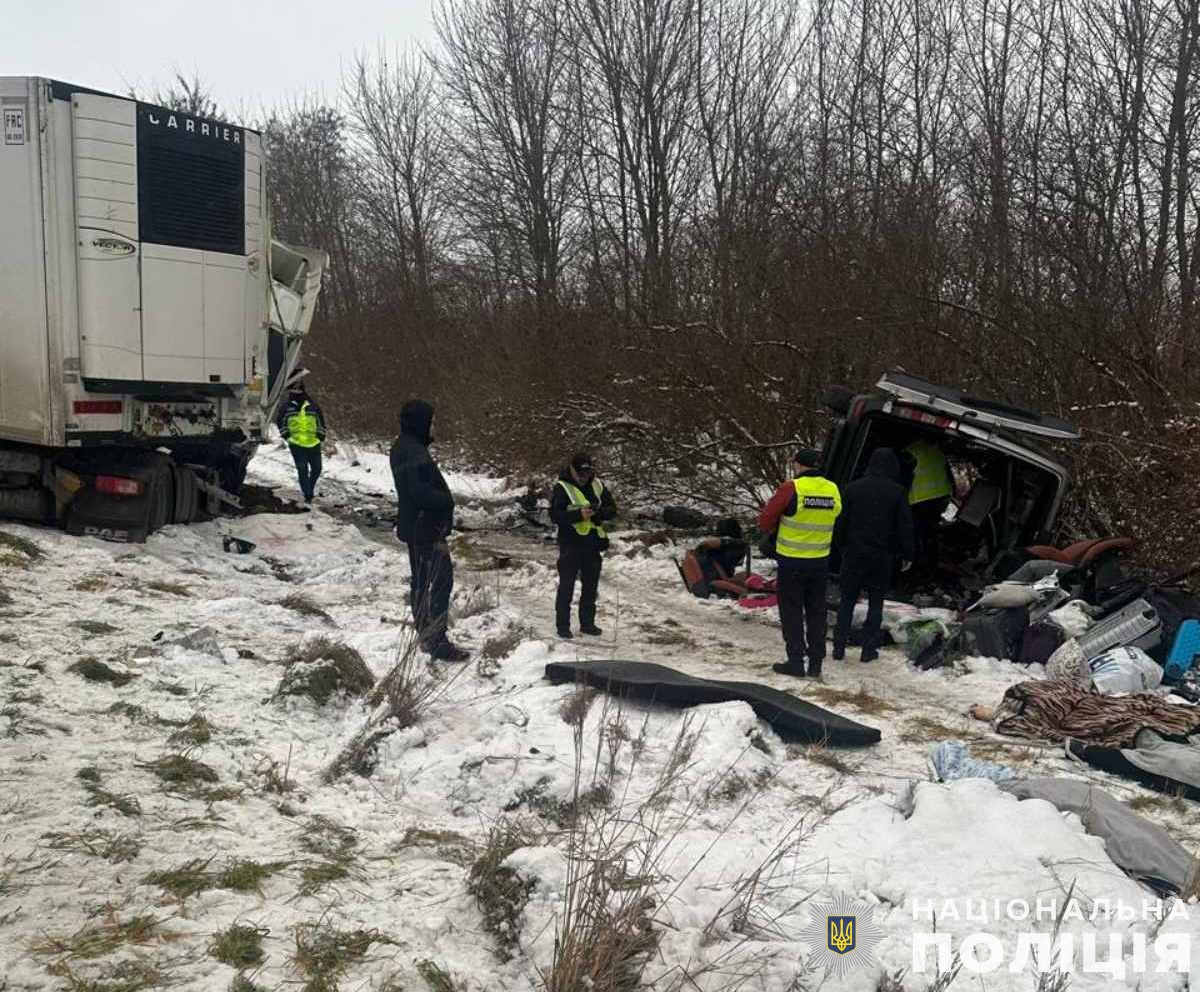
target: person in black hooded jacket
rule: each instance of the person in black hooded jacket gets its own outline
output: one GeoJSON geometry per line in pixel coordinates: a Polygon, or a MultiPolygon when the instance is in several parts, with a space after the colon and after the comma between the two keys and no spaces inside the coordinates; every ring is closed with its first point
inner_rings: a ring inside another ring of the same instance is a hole
{"type": "Polygon", "coordinates": [[[403,405],[400,416],[400,434],[391,448],[390,461],[397,497],[396,535],[407,544],[411,576],[411,609],[422,647],[438,660],[465,661],[470,654],[449,641],[446,631],[449,604],[453,587],[453,565],[446,541],[453,525],[454,499],[428,448],[432,440],[433,407],[423,400],[410,400],[403,405]]]}
{"type": "Polygon", "coordinates": [[[878,448],[871,454],[865,476],[846,486],[842,491],[843,509],[835,525],[834,541],[841,554],[840,590],[841,596],[833,647],[833,657],[839,661],[843,658],[855,604],[864,589],[869,597],[861,657],[862,663],[877,659],[884,597],[891,583],[897,558],[911,562],[914,554],[913,520],[906,491],[898,481],[901,471],[899,458],[891,448],[878,448]]]}
{"type": "Polygon", "coordinates": [[[579,609],[580,630],[584,635],[599,636],[603,632],[595,624],[596,605],[603,552],[609,545],[602,524],[616,516],[616,506],[610,491],[595,477],[592,457],[585,452],[578,452],[562,471],[550,494],[550,517],[558,527],[559,560],[558,565],[559,580],[556,597],[556,624],[558,636],[565,639],[572,638],[570,622],[571,604],[577,579],[581,581],[579,609]]]}

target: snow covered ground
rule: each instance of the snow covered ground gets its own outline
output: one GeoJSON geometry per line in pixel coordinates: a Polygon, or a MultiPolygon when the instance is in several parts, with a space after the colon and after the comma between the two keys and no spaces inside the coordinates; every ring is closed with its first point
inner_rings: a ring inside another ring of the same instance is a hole
{"type": "MultiPolygon", "coordinates": [[[[0,989],[432,989],[436,992],[547,989],[556,945],[585,928],[590,891],[607,906],[609,929],[649,954],[641,981],[652,989],[930,989],[937,976],[912,973],[914,932],[933,928],[912,918],[914,906],[979,899],[1140,904],[1153,895],[1119,871],[1077,819],[1039,801],[1019,802],[981,779],[943,785],[928,781],[928,744],[947,737],[970,742],[973,754],[1029,774],[1087,777],[1157,821],[1193,851],[1200,845],[1196,808],[1069,762],[1059,750],[998,738],[962,714],[971,702],[993,703],[1028,670],[980,658],[961,672],[914,672],[891,650],[874,666],[827,662],[824,684],[802,684],[770,672],[782,653],[775,616],[692,599],[679,583],[670,547],[618,532],[601,584],[601,640],[558,642],[552,636],[553,548],[537,534],[513,532],[510,484],[461,472],[448,476],[472,529],[457,539],[456,639],[474,651],[472,664],[447,672],[417,723],[383,743],[373,775],[326,782],[322,774],[370,715],[360,701],[272,700],[292,650],[322,636],[357,649],[376,678],[387,674],[408,641],[407,558],[383,530],[351,523],[364,506],[381,514],[392,491],[385,453],[346,444],[328,463],[316,510],[166,528],[142,546],[118,546],[5,523],[0,550],[0,989]],[[883,730],[882,744],[853,751],[785,744],[741,702],[683,711],[581,696],[541,678],[546,662],[577,657],[648,659],[706,677],[762,680],[883,730]],[[809,968],[805,907],[843,893],[874,907],[877,964],[836,979],[809,968]],[[490,877],[519,898],[481,903],[471,892],[490,877]],[[94,681],[69,668],[90,657],[108,665],[116,681],[94,681]],[[256,543],[250,555],[223,551],[227,534],[256,543]],[[509,872],[474,869],[498,849],[509,872]],[[508,947],[489,925],[509,914],[508,947]],[[506,823],[515,841],[489,846],[506,823]],[[249,939],[250,949],[229,950],[232,936],[249,939]]],[[[985,975],[963,970],[943,989],[1043,989],[1032,965],[1008,970],[1019,930],[1051,931],[1053,924],[942,918],[935,927],[955,940],[984,929],[1005,943],[1005,966],[985,975]]],[[[1185,975],[1075,975],[1070,988],[1185,989],[1185,975]]],[[[1126,954],[1154,922],[1109,920],[1064,920],[1063,932],[1117,937],[1126,954]]],[[[290,457],[274,446],[257,457],[249,480],[295,494],[290,457]]],[[[1161,930],[1189,934],[1200,954],[1200,906],[1169,922],[1161,930]]]]}

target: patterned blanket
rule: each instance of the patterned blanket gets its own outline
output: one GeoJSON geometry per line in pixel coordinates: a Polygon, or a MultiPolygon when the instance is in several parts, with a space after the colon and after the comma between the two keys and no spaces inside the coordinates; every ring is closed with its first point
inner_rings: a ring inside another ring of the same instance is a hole
{"type": "Polygon", "coordinates": [[[995,730],[1005,735],[1057,742],[1070,738],[1106,747],[1127,748],[1133,746],[1138,731],[1149,728],[1169,737],[1183,737],[1200,730],[1200,707],[1171,704],[1158,696],[1143,694],[1119,697],[1101,695],[1063,681],[1045,680],[1018,683],[1007,690],[996,717],[995,730]]]}

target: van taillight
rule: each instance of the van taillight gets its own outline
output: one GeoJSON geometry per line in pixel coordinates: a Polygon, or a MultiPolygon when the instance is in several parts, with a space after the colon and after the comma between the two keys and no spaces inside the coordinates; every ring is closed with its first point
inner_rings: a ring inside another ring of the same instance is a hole
{"type": "Polygon", "coordinates": [[[940,429],[955,427],[955,422],[951,417],[939,416],[906,406],[896,406],[893,411],[895,415],[918,422],[932,425],[940,429]]]}
{"type": "Polygon", "coordinates": [[[853,407],[851,414],[851,419],[858,419],[864,411],[866,406],[866,398],[859,398],[853,407]]]}
{"type": "Polygon", "coordinates": [[[96,477],[94,485],[96,490],[109,495],[124,496],[137,496],[143,492],[143,483],[137,480],[119,477],[101,475],[96,477]]]}
{"type": "Polygon", "coordinates": [[[73,402],[74,414],[81,415],[95,414],[120,415],[123,409],[122,401],[77,400],[73,402]]]}

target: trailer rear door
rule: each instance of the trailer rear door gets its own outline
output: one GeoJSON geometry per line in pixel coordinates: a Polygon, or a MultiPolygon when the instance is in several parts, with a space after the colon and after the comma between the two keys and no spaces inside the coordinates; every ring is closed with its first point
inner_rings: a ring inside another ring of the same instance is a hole
{"type": "Polygon", "coordinates": [[[47,311],[46,306],[40,135],[38,116],[37,81],[24,77],[0,77],[0,266],[0,438],[39,444],[49,443],[51,429],[47,311]]]}
{"type": "Polygon", "coordinates": [[[76,92],[72,97],[76,220],[78,227],[78,277],[81,368],[86,379],[136,382],[143,379],[135,103],[128,100],[76,92]]]}

